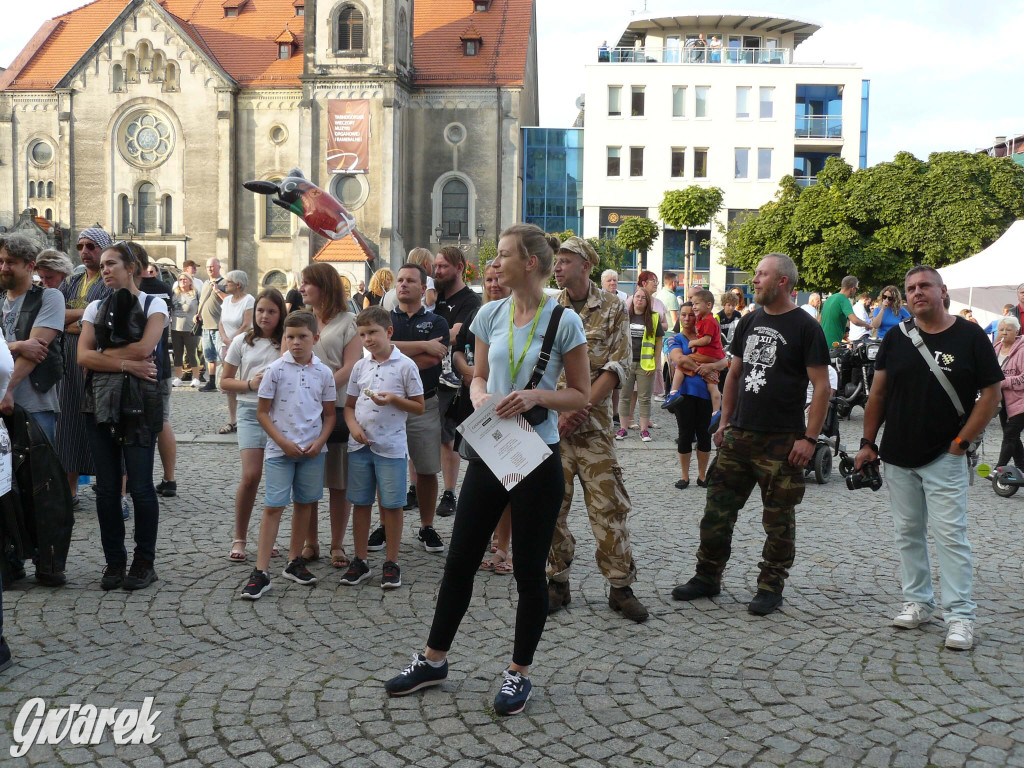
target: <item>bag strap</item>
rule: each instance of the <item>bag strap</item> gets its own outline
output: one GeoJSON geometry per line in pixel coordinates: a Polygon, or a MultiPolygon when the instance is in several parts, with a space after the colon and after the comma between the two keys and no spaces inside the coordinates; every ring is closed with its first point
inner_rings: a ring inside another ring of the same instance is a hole
{"type": "Polygon", "coordinates": [[[565,309],[561,304],[555,303],[542,343],[542,347],[530,378],[524,389],[535,389],[541,381],[549,361],[561,316],[565,309]]]}
{"type": "Polygon", "coordinates": [[[910,339],[952,402],[961,420],[965,417],[965,411],[959,397],[948,378],[939,366],[933,356],[926,347],[918,329],[911,321],[903,321],[898,324],[904,335],[910,339]]]}

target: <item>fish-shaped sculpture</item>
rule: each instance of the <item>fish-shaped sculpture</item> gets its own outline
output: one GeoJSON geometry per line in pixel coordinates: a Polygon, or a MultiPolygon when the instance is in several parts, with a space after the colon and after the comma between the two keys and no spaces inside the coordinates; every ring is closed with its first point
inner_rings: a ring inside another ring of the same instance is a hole
{"type": "Polygon", "coordinates": [[[250,191],[264,195],[273,195],[273,203],[294,213],[313,231],[329,240],[339,240],[351,234],[358,239],[363,239],[357,234],[355,219],[339,201],[331,194],[309,181],[299,169],[291,169],[287,177],[277,182],[258,180],[244,182],[243,186],[250,191]]]}

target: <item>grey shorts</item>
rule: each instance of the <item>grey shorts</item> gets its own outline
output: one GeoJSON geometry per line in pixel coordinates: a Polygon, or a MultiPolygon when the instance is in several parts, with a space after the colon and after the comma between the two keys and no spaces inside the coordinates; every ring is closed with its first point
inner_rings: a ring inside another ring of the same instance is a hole
{"type": "Polygon", "coordinates": [[[441,441],[445,444],[452,445],[455,439],[457,423],[446,416],[447,411],[454,400],[458,390],[454,390],[443,387],[439,387],[437,391],[437,396],[439,416],[441,427],[441,441]]]}
{"type": "Polygon", "coordinates": [[[440,447],[441,439],[441,425],[438,413],[438,397],[434,396],[425,400],[425,412],[419,415],[409,415],[407,422],[407,440],[409,453],[418,474],[437,474],[441,469],[440,447]]]}
{"type": "Polygon", "coordinates": [[[348,447],[347,443],[328,443],[325,458],[325,475],[324,479],[325,487],[329,489],[342,490],[347,489],[347,483],[348,447]]]}
{"type": "Polygon", "coordinates": [[[171,413],[170,406],[170,400],[172,388],[171,383],[172,379],[168,378],[159,381],[158,385],[162,400],[163,410],[163,418],[165,422],[169,422],[171,413]]]}

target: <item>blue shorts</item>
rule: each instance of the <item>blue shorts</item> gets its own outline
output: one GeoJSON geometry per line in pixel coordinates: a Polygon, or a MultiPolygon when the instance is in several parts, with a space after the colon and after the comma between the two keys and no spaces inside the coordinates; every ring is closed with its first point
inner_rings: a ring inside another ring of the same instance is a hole
{"type": "Polygon", "coordinates": [[[307,504],[321,501],[323,494],[324,464],[325,453],[321,453],[316,457],[293,459],[283,456],[267,458],[265,462],[264,476],[266,488],[266,507],[286,507],[294,496],[294,502],[298,504],[307,504]]]}
{"type": "Polygon", "coordinates": [[[406,501],[407,463],[406,458],[391,458],[380,456],[372,452],[367,445],[357,451],[348,453],[347,498],[351,504],[359,506],[370,506],[374,503],[376,491],[379,491],[381,507],[388,509],[402,509],[406,501]]]}
{"type": "Polygon", "coordinates": [[[257,403],[240,399],[237,402],[237,435],[239,450],[254,449],[264,450],[269,438],[259,423],[257,416],[257,403]]]}
{"type": "Polygon", "coordinates": [[[221,344],[220,337],[218,329],[204,329],[202,336],[202,346],[204,358],[207,363],[216,363],[219,359],[219,351],[221,344]]]}

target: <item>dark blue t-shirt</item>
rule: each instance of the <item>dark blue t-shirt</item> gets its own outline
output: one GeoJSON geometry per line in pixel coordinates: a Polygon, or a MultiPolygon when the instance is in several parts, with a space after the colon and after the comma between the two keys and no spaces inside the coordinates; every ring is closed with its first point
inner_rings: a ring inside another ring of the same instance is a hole
{"type": "MultiPolygon", "coordinates": [[[[449,345],[449,326],[440,316],[421,308],[411,316],[399,309],[392,310],[391,315],[394,329],[392,338],[394,342],[440,340],[447,346],[449,345]]],[[[439,364],[419,371],[422,383],[425,397],[435,393],[442,366],[439,364]]]]}

